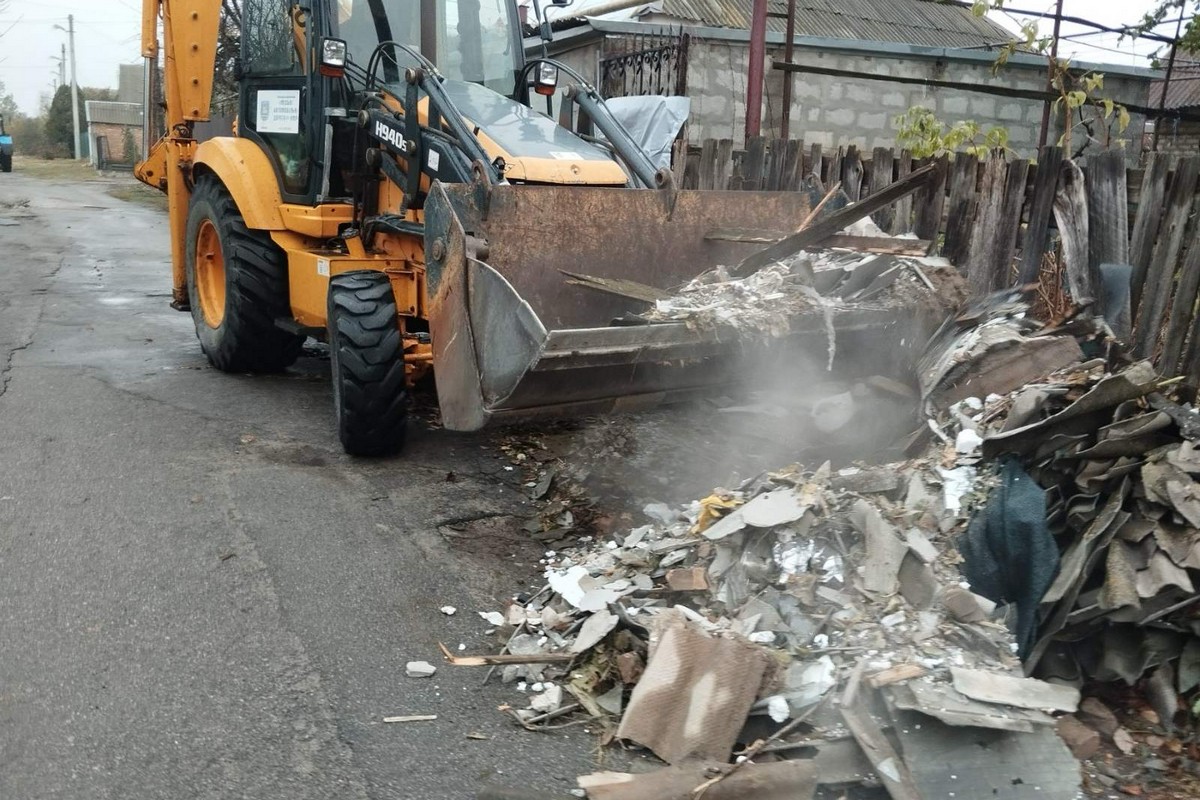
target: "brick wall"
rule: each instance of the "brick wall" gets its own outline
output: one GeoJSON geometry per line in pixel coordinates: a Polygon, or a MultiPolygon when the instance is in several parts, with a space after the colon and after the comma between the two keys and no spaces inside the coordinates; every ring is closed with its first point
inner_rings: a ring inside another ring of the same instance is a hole
{"type": "MultiPolygon", "coordinates": [[[[972,119],[985,128],[999,125],[1008,129],[1011,147],[1023,155],[1031,155],[1036,146],[1042,111],[1042,101],[1006,98],[959,90],[799,73],[794,75],[789,136],[832,147],[854,144],[861,148],[895,146],[895,117],[914,105],[929,108],[942,120],[949,123],[972,119]]],[[[693,102],[688,139],[695,143],[707,138],[732,138],[740,145],[744,130],[748,50],[744,43],[693,39],[689,56],[688,90],[693,102]]],[[[993,76],[990,62],[941,62],[928,59],[820,51],[797,47],[794,58],[797,63],[884,76],[946,80],[1041,91],[1045,82],[1044,67],[1010,65],[993,76]]],[[[770,68],[772,58],[784,61],[782,49],[769,47],[764,90],[763,136],[778,137],[782,115],[782,93],[786,73],[770,68]]],[[[1105,82],[1106,93],[1119,101],[1145,105],[1148,92],[1148,81],[1109,74],[1105,82]]],[[[1123,137],[1128,138],[1131,153],[1138,153],[1144,118],[1135,114],[1123,137]]]]}
{"type": "Polygon", "coordinates": [[[1160,152],[1184,155],[1193,155],[1200,154],[1200,122],[1188,121],[1164,120],[1159,123],[1160,129],[1158,147],[1160,152]]]}
{"type": "Polygon", "coordinates": [[[96,143],[100,137],[107,137],[108,158],[112,163],[126,164],[131,163],[139,155],[138,150],[141,145],[142,132],[140,128],[107,123],[91,123],[89,126],[93,149],[98,161],[101,152],[96,143]],[[125,139],[125,133],[128,129],[133,138],[134,152],[126,153],[124,149],[125,139]]]}

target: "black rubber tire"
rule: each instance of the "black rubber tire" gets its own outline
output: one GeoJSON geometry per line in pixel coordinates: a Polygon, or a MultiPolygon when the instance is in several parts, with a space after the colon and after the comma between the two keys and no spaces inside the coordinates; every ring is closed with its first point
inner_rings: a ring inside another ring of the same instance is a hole
{"type": "Polygon", "coordinates": [[[4,155],[0,154],[0,172],[7,173],[12,173],[12,154],[4,155]]]}
{"type": "Polygon", "coordinates": [[[300,353],[305,338],[280,329],[275,323],[278,318],[291,318],[286,255],[265,232],[248,228],[229,193],[214,175],[202,175],[196,182],[191,198],[186,228],[186,263],[188,296],[196,331],[203,351],[214,366],[225,372],[279,372],[294,363],[300,353]],[[196,284],[195,267],[197,234],[204,220],[210,220],[216,229],[225,266],[225,312],[220,324],[212,328],[204,318],[196,284]]]}
{"type": "Polygon", "coordinates": [[[377,457],[395,454],[402,449],[405,441],[409,400],[402,343],[392,285],[386,275],[376,271],[355,271],[334,276],[330,282],[327,305],[334,401],[340,441],[349,455],[377,457]]]}

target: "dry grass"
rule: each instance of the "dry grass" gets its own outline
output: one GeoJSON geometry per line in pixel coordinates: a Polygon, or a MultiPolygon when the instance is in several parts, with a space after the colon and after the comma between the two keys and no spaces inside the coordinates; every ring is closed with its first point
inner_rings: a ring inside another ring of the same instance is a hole
{"type": "Polygon", "coordinates": [[[151,188],[139,182],[132,182],[112,186],[106,191],[110,196],[125,201],[164,211],[167,211],[167,196],[162,192],[151,188]]]}
{"type": "Polygon", "coordinates": [[[105,179],[105,178],[86,162],[78,162],[68,159],[54,159],[50,160],[23,156],[17,152],[13,160],[13,171],[31,177],[50,180],[83,181],[91,182],[105,179]]]}
{"type": "Polygon", "coordinates": [[[1057,249],[1044,255],[1038,281],[1035,302],[1032,311],[1034,318],[1042,320],[1062,319],[1075,307],[1066,287],[1066,265],[1057,249]]]}

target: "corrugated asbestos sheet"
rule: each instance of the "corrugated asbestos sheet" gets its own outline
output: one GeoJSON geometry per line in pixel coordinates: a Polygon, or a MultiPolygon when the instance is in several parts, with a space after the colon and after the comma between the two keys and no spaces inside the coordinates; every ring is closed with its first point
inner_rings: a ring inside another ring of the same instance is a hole
{"type": "MultiPolygon", "coordinates": [[[[1177,60],[1172,71],[1172,77],[1166,93],[1165,109],[1179,109],[1200,107],[1200,62],[1177,60]]],[[[1164,81],[1158,80],[1151,83],[1148,105],[1155,108],[1159,103],[1163,89],[1164,81]]]]}
{"type": "MultiPolygon", "coordinates": [[[[1006,30],[986,19],[975,17],[968,8],[919,0],[797,0],[795,30],[798,35],[857,40],[894,42],[931,47],[960,48],[980,48],[1009,41],[1012,37],[1006,30]]],[[[748,29],[751,20],[753,0],[660,0],[661,14],[709,26],[748,29]]],[[[768,19],[768,30],[782,32],[786,31],[786,19],[773,17],[768,19]]],[[[769,12],[786,13],[787,5],[783,0],[769,0],[769,12]]]]}
{"type": "Polygon", "coordinates": [[[142,106],[138,104],[109,101],[86,101],[86,108],[87,121],[91,123],[142,126],[142,106]]]}

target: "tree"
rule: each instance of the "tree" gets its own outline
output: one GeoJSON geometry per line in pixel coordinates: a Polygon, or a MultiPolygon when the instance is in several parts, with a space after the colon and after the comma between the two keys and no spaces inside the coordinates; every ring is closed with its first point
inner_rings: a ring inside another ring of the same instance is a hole
{"type": "Polygon", "coordinates": [[[19,112],[17,105],[11,93],[7,92],[4,83],[0,80],[0,114],[6,119],[11,119],[16,117],[19,112]]]}
{"type": "Polygon", "coordinates": [[[73,151],[74,143],[72,100],[70,87],[64,84],[59,86],[52,99],[44,124],[47,143],[53,152],[61,150],[60,154],[64,156],[68,155],[73,151]]]}
{"type": "MultiPolygon", "coordinates": [[[[74,143],[74,123],[71,91],[69,85],[61,85],[55,93],[45,116],[45,135],[51,156],[67,157],[73,153],[74,143]]],[[[79,92],[81,136],[85,136],[85,102],[89,100],[116,100],[117,94],[115,90],[108,88],[81,87],[79,92]]]]}

